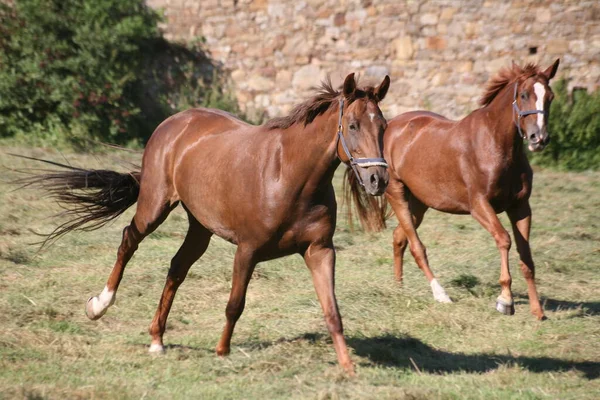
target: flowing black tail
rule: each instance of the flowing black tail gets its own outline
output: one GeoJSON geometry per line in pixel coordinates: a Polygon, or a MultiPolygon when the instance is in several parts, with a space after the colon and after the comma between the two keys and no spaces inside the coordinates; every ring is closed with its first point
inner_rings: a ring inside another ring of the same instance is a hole
{"type": "Polygon", "coordinates": [[[82,169],[55,162],[37,158],[15,155],[19,157],[46,163],[63,168],[66,171],[46,170],[39,170],[35,173],[28,171],[21,171],[34,175],[13,182],[23,187],[35,187],[43,189],[49,192],[51,197],[55,199],[65,211],[55,215],[70,217],[68,221],[63,223],[46,236],[42,243],[42,247],[70,232],[75,230],[90,231],[98,229],[119,216],[137,201],[139,195],[140,177],[140,172],[121,173],[109,170],[82,169]]]}

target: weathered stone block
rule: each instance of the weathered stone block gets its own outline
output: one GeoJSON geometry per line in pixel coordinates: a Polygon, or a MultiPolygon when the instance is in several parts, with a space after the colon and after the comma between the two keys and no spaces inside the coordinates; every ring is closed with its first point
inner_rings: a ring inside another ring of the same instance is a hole
{"type": "Polygon", "coordinates": [[[402,36],[393,42],[395,53],[397,59],[406,60],[411,59],[414,52],[411,36],[402,36]]]}
{"type": "Polygon", "coordinates": [[[469,60],[470,61],[464,61],[459,63],[456,69],[457,69],[457,71],[462,73],[471,72],[473,69],[473,62],[469,60]]]}
{"type": "Polygon", "coordinates": [[[231,72],[231,79],[235,82],[241,82],[245,79],[246,75],[246,72],[242,69],[238,69],[231,72]]]}
{"type": "Polygon", "coordinates": [[[440,15],[440,21],[448,21],[452,19],[457,10],[456,8],[449,7],[443,9],[440,15]]]}
{"type": "Polygon", "coordinates": [[[432,37],[428,37],[426,40],[426,48],[432,50],[442,50],[446,48],[447,44],[447,43],[444,37],[440,36],[434,36],[432,37]]]}
{"type": "Polygon", "coordinates": [[[345,25],[346,20],[345,17],[345,13],[336,13],[333,21],[335,26],[337,27],[345,25]]]}
{"type": "MultiPolygon", "coordinates": [[[[574,40],[569,42],[569,50],[573,53],[585,53],[586,51],[586,42],[583,40],[574,40]]],[[[597,54],[597,56],[600,56],[600,54],[597,54]]]]}
{"type": "Polygon", "coordinates": [[[536,22],[540,23],[545,24],[549,23],[551,20],[552,14],[549,8],[543,7],[541,7],[536,10],[536,22]]]}
{"type": "Polygon", "coordinates": [[[569,47],[569,44],[567,40],[563,39],[549,39],[546,45],[546,52],[550,54],[556,54],[561,55],[567,52],[569,47]]]}
{"type": "Polygon", "coordinates": [[[257,11],[264,10],[267,8],[269,0],[253,0],[250,4],[249,8],[250,8],[251,11],[257,11]]]}
{"type": "Polygon", "coordinates": [[[433,86],[441,86],[447,83],[448,77],[447,73],[443,72],[438,72],[432,77],[431,82],[433,86]]]}
{"type": "Polygon", "coordinates": [[[425,13],[420,16],[419,20],[422,25],[434,25],[438,23],[438,18],[437,14],[429,13],[425,13]]]}
{"type": "Polygon", "coordinates": [[[257,74],[250,77],[247,81],[247,85],[251,90],[263,92],[273,89],[275,85],[273,80],[262,76],[257,74]]]}
{"type": "Polygon", "coordinates": [[[379,79],[383,79],[386,75],[389,75],[389,68],[385,66],[381,65],[373,65],[366,68],[365,72],[365,76],[379,79]]]}
{"type": "Polygon", "coordinates": [[[292,82],[293,75],[291,71],[286,69],[281,69],[277,71],[276,80],[276,86],[279,88],[286,88],[290,86],[291,86],[292,82]]]}
{"type": "Polygon", "coordinates": [[[292,84],[295,88],[300,89],[308,89],[316,85],[319,81],[322,75],[322,72],[318,65],[308,64],[298,69],[293,75],[292,84]]]}

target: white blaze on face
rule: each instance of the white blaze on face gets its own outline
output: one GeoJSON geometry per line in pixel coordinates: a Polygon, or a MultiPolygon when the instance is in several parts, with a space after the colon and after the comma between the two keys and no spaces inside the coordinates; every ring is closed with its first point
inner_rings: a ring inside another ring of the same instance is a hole
{"type": "MultiPolygon", "coordinates": [[[[539,110],[545,111],[544,108],[545,89],[543,84],[536,82],[533,86],[537,98],[536,101],[536,109],[539,110]]],[[[540,113],[541,114],[537,114],[537,125],[541,132],[544,122],[544,114],[540,113]]]]}
{"type": "Polygon", "coordinates": [[[373,121],[375,116],[375,113],[369,113],[370,120],[373,121]]]}

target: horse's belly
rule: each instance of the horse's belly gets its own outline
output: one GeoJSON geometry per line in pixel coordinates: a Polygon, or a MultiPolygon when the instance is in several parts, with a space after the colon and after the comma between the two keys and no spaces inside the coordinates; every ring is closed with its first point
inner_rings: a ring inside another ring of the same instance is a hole
{"type": "Polygon", "coordinates": [[[429,207],[443,212],[457,214],[469,214],[469,208],[468,193],[465,187],[442,181],[422,181],[417,182],[405,182],[411,193],[415,197],[422,203],[429,207]]]}

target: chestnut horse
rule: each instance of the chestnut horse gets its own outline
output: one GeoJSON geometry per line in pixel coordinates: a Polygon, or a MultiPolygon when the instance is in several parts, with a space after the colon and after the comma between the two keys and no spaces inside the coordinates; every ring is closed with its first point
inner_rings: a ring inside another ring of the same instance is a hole
{"type": "Polygon", "coordinates": [[[377,103],[386,95],[391,80],[387,76],[378,87],[357,88],[353,73],[344,80],[342,92],[334,90],[329,82],[324,82],[315,97],[295,107],[289,116],[274,119],[261,126],[252,126],[223,111],[201,108],[181,112],[167,119],[155,130],[144,151],[141,171],[124,174],[112,171],[73,169],[67,172],[54,172],[28,180],[50,190],[70,207],[75,219],[60,226],[51,236],[55,238],[74,229],[96,228],[120,214],[137,201],[137,208],[131,224],[125,228],[115,264],[102,293],[89,299],[86,306],[86,315],[93,320],[100,318],[114,302],[125,267],[143,239],[156,229],[180,202],[188,214],[189,226],[184,242],[172,260],[160,302],[149,331],[152,338],[150,352],[163,352],[163,336],[168,315],[175,295],[192,264],[203,255],[213,233],[236,245],[230,297],[225,311],[226,323],[215,353],[221,356],[228,354],[234,326],[244,310],[247,287],[257,263],[296,253],[302,255],[309,269],[340,364],[348,373],[353,374],[334,291],[334,273],[335,255],[333,236],[336,224],[336,203],[332,181],[335,170],[342,161],[351,167],[370,195],[382,195],[388,183],[387,165],[382,157],[382,138],[386,123],[377,103]],[[364,155],[374,158],[354,158],[364,155]]]}
{"type": "MultiPolygon", "coordinates": [[[[497,310],[508,315],[515,314],[508,258],[511,240],[496,214],[506,212],[511,222],[519,256],[521,270],[527,282],[531,313],[539,319],[544,319],[535,284],[535,270],[529,243],[529,238],[532,215],[529,200],[532,188],[533,173],[524,151],[524,140],[529,142],[528,146],[531,151],[541,151],[550,141],[547,125],[550,105],[554,96],[548,84],[557,71],[559,59],[543,72],[537,65],[530,64],[522,68],[513,63],[512,67],[503,69],[490,81],[480,102],[481,108],[472,112],[462,120],[454,121],[428,111],[407,112],[390,120],[384,135],[384,156],[389,163],[390,182],[386,191],[386,199],[390,203],[399,223],[393,234],[394,270],[397,281],[403,281],[403,256],[408,243],[414,259],[429,281],[435,300],[442,302],[452,302],[435,278],[429,266],[425,248],[416,231],[428,208],[454,214],[471,214],[494,238],[501,257],[500,295],[497,299],[497,310]]],[[[365,228],[381,229],[384,225],[385,218],[381,218],[365,228]]]]}

